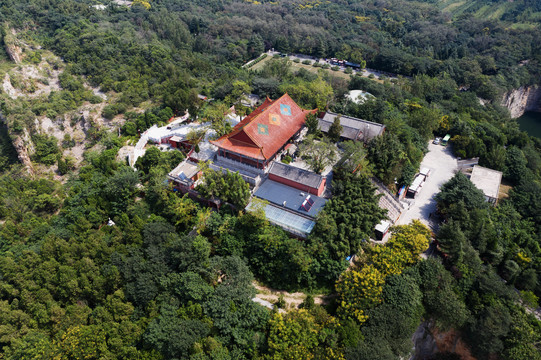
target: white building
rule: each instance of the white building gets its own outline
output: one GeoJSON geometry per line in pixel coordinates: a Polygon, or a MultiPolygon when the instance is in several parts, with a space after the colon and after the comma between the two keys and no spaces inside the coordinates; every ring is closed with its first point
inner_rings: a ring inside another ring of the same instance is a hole
{"type": "Polygon", "coordinates": [[[500,185],[501,184],[502,172],[494,170],[477,165],[474,165],[472,173],[470,179],[473,184],[479,189],[483,191],[486,201],[494,205],[497,203],[500,185]]]}

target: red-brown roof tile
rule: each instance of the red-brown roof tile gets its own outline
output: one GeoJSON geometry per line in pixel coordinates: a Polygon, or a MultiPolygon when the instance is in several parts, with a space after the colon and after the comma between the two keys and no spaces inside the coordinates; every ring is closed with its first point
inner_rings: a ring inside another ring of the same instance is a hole
{"type": "Polygon", "coordinates": [[[273,101],[268,98],[256,109],[238,124],[233,129],[230,133],[225,135],[214,141],[212,143],[222,149],[231,151],[254,159],[265,160],[272,158],[279,149],[303,126],[307,114],[317,110],[303,110],[286,94],[281,97],[273,101]]]}

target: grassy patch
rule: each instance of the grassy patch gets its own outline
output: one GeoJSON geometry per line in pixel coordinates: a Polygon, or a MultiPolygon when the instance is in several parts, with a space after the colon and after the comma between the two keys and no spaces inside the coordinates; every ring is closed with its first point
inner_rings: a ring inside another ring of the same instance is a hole
{"type": "Polygon", "coordinates": [[[498,197],[498,201],[499,201],[505,198],[509,197],[509,191],[513,188],[508,184],[507,184],[504,182],[502,182],[499,189],[498,197]]]}
{"type": "Polygon", "coordinates": [[[253,71],[261,70],[267,62],[273,59],[273,57],[271,56],[267,56],[252,66],[248,67],[249,70],[255,70],[253,71]]]}
{"type": "Polygon", "coordinates": [[[460,1],[458,2],[454,2],[450,4],[445,6],[442,10],[442,11],[447,12],[452,12],[456,9],[465,4],[466,1],[460,1]]]}
{"type": "Polygon", "coordinates": [[[538,24],[532,23],[516,23],[512,24],[508,27],[509,29],[522,30],[526,30],[533,29],[539,26],[538,24]]]}
{"type": "Polygon", "coordinates": [[[3,77],[8,71],[12,69],[15,65],[13,62],[9,61],[0,61],[0,74],[2,77],[0,80],[3,80],[3,77]]]}

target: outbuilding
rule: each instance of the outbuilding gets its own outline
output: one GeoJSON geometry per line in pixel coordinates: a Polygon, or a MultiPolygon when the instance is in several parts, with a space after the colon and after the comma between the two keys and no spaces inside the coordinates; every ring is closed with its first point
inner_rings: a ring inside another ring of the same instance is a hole
{"type": "Polygon", "coordinates": [[[313,172],[279,162],[275,161],[271,164],[269,171],[269,179],[314,195],[320,196],[324,193],[326,182],[326,178],[313,172]]]}
{"type": "Polygon", "coordinates": [[[425,181],[426,177],[422,174],[418,174],[415,178],[410,186],[407,191],[407,196],[414,198],[416,197],[416,196],[420,191],[425,181]]]}
{"type": "Polygon", "coordinates": [[[341,135],[340,136],[342,140],[350,140],[367,142],[374,138],[383,134],[385,130],[385,125],[380,124],[352,117],[341,115],[328,111],[319,117],[319,128],[322,132],[327,133],[331,127],[336,117],[340,117],[340,124],[342,127],[341,135]]]}
{"type": "Polygon", "coordinates": [[[497,203],[500,185],[501,184],[502,172],[477,165],[476,164],[473,168],[470,180],[478,189],[482,190],[485,196],[485,200],[490,203],[494,205],[497,203]]]}
{"type": "Polygon", "coordinates": [[[195,188],[196,183],[199,179],[201,175],[201,172],[197,164],[186,160],[179,164],[176,168],[171,171],[167,176],[168,181],[172,183],[174,188],[182,192],[186,192],[195,188]]]}

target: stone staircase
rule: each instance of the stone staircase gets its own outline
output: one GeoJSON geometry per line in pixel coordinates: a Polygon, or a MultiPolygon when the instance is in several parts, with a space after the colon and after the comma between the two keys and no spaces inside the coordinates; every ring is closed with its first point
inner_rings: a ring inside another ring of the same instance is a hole
{"type": "Polygon", "coordinates": [[[372,184],[376,187],[376,194],[382,194],[379,200],[379,204],[380,208],[388,210],[387,216],[394,223],[398,220],[402,213],[404,209],[402,205],[396,196],[390,192],[386,186],[380,181],[378,179],[372,178],[371,180],[372,184]]]}

